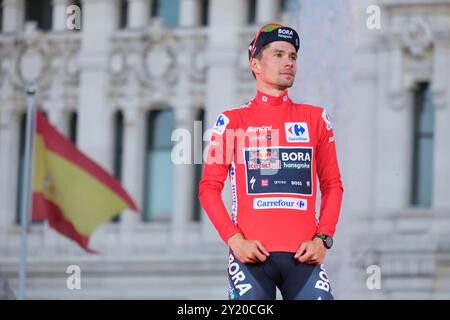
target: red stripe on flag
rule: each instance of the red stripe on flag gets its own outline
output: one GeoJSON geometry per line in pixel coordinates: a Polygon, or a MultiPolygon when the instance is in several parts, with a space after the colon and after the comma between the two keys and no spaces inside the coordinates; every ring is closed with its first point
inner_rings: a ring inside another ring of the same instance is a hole
{"type": "Polygon", "coordinates": [[[86,171],[123,198],[131,209],[138,211],[138,209],[132,198],[128,194],[122,187],[119,182],[100,166],[77,149],[75,145],[61,134],[50,124],[42,113],[38,110],[37,115],[37,124],[36,128],[37,134],[41,135],[44,141],[46,148],[57,154],[73,164],[85,170],[86,171]]]}
{"type": "Polygon", "coordinates": [[[68,237],[78,243],[85,250],[90,253],[99,253],[93,250],[88,247],[89,237],[81,234],[77,231],[72,223],[64,217],[63,213],[60,207],[54,203],[48,200],[44,197],[42,193],[33,192],[33,221],[36,217],[45,218],[48,220],[50,226],[62,234],[68,237]]]}

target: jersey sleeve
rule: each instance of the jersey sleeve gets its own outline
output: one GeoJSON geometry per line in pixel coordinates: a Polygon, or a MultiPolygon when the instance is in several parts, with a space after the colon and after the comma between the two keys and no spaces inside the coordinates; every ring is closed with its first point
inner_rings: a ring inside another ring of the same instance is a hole
{"type": "Polygon", "coordinates": [[[325,109],[321,109],[321,115],[319,121],[319,138],[316,157],[317,163],[317,172],[319,180],[321,193],[321,201],[319,223],[317,232],[332,236],[334,235],[340,212],[343,193],[343,189],[336,151],[334,135],[330,119],[325,109]]]}
{"type": "Polygon", "coordinates": [[[202,178],[199,184],[199,200],[202,207],[206,213],[222,239],[226,244],[230,237],[241,231],[231,219],[227,211],[222,198],[222,191],[230,169],[234,151],[234,133],[235,125],[229,113],[224,113],[219,115],[212,130],[212,134],[206,160],[204,166],[202,178]]]}

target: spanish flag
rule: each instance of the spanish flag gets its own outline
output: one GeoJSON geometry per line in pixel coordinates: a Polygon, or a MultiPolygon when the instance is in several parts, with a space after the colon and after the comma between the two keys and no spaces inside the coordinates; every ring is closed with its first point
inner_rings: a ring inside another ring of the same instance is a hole
{"type": "Polygon", "coordinates": [[[47,120],[41,112],[36,111],[36,128],[33,169],[32,220],[47,220],[50,226],[79,244],[82,248],[91,253],[97,253],[88,246],[89,238],[96,228],[118,214],[127,207],[138,212],[137,206],[118,181],[96,163],[76,148],[74,144],[57,131],[47,120]]]}

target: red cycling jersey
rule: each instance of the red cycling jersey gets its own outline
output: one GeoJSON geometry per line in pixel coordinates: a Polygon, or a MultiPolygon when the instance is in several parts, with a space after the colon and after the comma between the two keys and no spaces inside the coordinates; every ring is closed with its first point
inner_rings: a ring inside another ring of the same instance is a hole
{"type": "Polygon", "coordinates": [[[269,96],[258,91],[256,97],[250,102],[240,108],[225,111],[218,117],[214,126],[207,158],[199,188],[199,201],[225,243],[234,234],[240,232],[247,239],[261,241],[268,251],[296,252],[302,242],[310,240],[317,231],[333,237],[338,220],[343,191],[336,153],[333,130],[326,111],[322,108],[304,104],[294,104],[286,93],[280,97],[269,96]],[[225,207],[221,194],[228,175],[230,175],[233,202],[231,220],[225,207]],[[319,178],[321,194],[321,203],[319,219],[315,216],[317,177],[319,178]]]}

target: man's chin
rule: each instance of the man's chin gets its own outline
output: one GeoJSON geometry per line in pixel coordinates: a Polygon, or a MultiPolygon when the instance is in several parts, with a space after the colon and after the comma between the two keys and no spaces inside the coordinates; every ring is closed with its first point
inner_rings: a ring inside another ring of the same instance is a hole
{"type": "Polygon", "coordinates": [[[278,84],[280,88],[289,88],[293,86],[294,82],[294,80],[290,81],[279,81],[278,84]]]}

